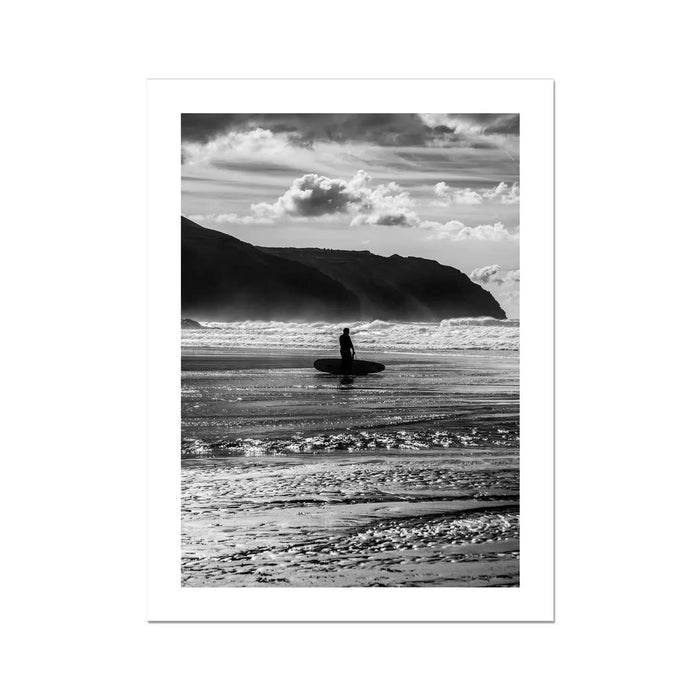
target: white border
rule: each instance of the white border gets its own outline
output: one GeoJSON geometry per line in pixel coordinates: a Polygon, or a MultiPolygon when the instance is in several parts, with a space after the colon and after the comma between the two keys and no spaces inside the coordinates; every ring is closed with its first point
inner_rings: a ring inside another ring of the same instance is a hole
{"type": "Polygon", "coordinates": [[[540,80],[152,80],[148,87],[148,423],[148,620],[157,621],[554,621],[553,545],[553,81],[540,80]],[[184,112],[324,112],[521,113],[521,253],[521,580],[519,589],[445,588],[181,588],[180,583],[180,181],[180,114],[184,112]]]}

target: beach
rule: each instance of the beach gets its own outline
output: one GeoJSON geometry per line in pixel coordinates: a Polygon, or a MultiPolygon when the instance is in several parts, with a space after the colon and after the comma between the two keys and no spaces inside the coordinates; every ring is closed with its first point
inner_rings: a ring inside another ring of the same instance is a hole
{"type": "Polygon", "coordinates": [[[355,323],[353,336],[360,358],[384,363],[387,370],[378,374],[344,378],[314,371],[314,359],[337,356],[335,324],[209,324],[203,329],[182,331],[182,586],[517,586],[519,582],[519,376],[518,323],[455,318],[440,324],[355,323]]]}

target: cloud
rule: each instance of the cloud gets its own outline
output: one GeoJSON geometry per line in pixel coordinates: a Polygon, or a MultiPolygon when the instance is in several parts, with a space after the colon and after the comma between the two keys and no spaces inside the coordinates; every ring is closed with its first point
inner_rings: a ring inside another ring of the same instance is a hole
{"type": "Polygon", "coordinates": [[[366,215],[358,215],[350,224],[354,226],[364,224],[383,226],[394,226],[415,227],[419,225],[420,221],[419,217],[414,212],[406,211],[400,211],[398,212],[376,212],[366,215]]]}
{"type": "Polygon", "coordinates": [[[434,187],[434,192],[437,198],[433,203],[439,206],[448,206],[452,204],[479,204],[483,201],[483,197],[475,190],[468,188],[459,189],[451,187],[444,182],[438,182],[434,187]]]}
{"type": "Polygon", "coordinates": [[[232,129],[238,122],[238,115],[232,114],[221,114],[204,113],[200,114],[181,114],[181,141],[191,143],[203,143],[232,129]]]}
{"type": "Polygon", "coordinates": [[[418,226],[419,220],[413,209],[414,204],[409,194],[396,183],[382,184],[372,187],[371,178],[364,170],[360,170],[349,180],[333,179],[313,173],[307,174],[294,180],[289,189],[273,203],[257,203],[251,205],[253,216],[271,219],[278,219],[285,216],[311,218],[341,214],[347,214],[353,217],[351,225],[369,224],[383,226],[418,226]]]}
{"type": "MultiPolygon", "coordinates": [[[[285,218],[316,219],[324,217],[350,217],[350,225],[395,226],[429,230],[428,239],[456,242],[476,239],[496,241],[516,239],[519,235],[519,229],[511,233],[501,222],[469,226],[457,220],[442,222],[423,219],[415,210],[415,203],[408,192],[395,182],[373,186],[371,177],[365,170],[358,170],[351,179],[330,178],[314,173],[309,173],[295,179],[287,190],[273,202],[258,202],[250,205],[251,214],[241,215],[234,213],[194,215],[193,220],[215,223],[254,224],[270,224],[285,218]]],[[[445,183],[438,183],[435,187],[436,193],[451,197],[456,196],[445,183]]],[[[457,193],[464,198],[464,189],[457,193]]]]}
{"type": "Polygon", "coordinates": [[[339,179],[332,179],[311,173],[294,180],[290,188],[272,204],[264,203],[252,204],[251,208],[256,215],[268,215],[273,218],[278,218],[286,215],[294,217],[316,217],[347,212],[350,204],[357,204],[362,200],[354,179],[349,182],[339,179]]]}
{"type": "Polygon", "coordinates": [[[258,128],[267,130],[274,134],[285,134],[298,146],[307,147],[318,141],[341,143],[358,141],[387,146],[407,146],[424,145],[428,142],[450,140],[455,132],[455,128],[446,123],[429,124],[421,115],[415,114],[181,114],[181,135],[183,143],[198,143],[202,144],[232,132],[246,132],[258,128]]]}
{"type": "Polygon", "coordinates": [[[420,227],[434,231],[427,238],[434,240],[444,240],[454,242],[459,242],[474,239],[497,241],[502,240],[511,240],[518,237],[518,232],[512,233],[500,222],[493,224],[485,224],[474,226],[468,226],[457,220],[453,220],[445,223],[430,221],[421,221],[420,227]]]}
{"type": "Polygon", "coordinates": [[[448,206],[456,204],[478,205],[486,201],[490,201],[508,204],[519,203],[519,183],[509,184],[502,182],[492,188],[479,191],[469,188],[455,188],[448,185],[444,182],[438,182],[434,187],[434,192],[437,198],[431,203],[438,206],[448,206]]]}
{"type": "Polygon", "coordinates": [[[262,216],[241,216],[235,213],[225,213],[223,214],[195,214],[188,217],[193,220],[199,222],[215,223],[216,224],[224,223],[247,224],[269,224],[274,223],[273,219],[262,216]]]}
{"type": "Polygon", "coordinates": [[[482,133],[489,134],[519,135],[520,126],[519,113],[511,114],[483,114],[461,115],[451,115],[458,118],[462,118],[481,127],[482,133]]]}
{"type": "Polygon", "coordinates": [[[483,194],[484,199],[495,201],[506,204],[512,204],[520,202],[519,183],[514,183],[510,186],[502,181],[500,184],[489,190],[486,190],[483,194]]]}
{"type": "Polygon", "coordinates": [[[262,165],[266,160],[275,159],[291,150],[292,145],[287,135],[278,135],[267,129],[254,128],[247,131],[229,132],[203,142],[196,142],[184,143],[181,147],[181,162],[190,164],[209,162],[217,168],[227,168],[229,162],[219,159],[222,153],[235,153],[237,163],[241,164],[255,160],[262,165]]]}
{"type": "Polygon", "coordinates": [[[487,284],[493,277],[496,284],[502,284],[502,280],[495,277],[502,269],[500,265],[495,264],[474,269],[469,276],[472,281],[481,284],[487,284]]]}
{"type": "Polygon", "coordinates": [[[487,113],[465,114],[421,114],[426,122],[435,128],[442,125],[451,128],[456,135],[464,135],[503,136],[510,137],[519,136],[519,113],[487,113]]]}
{"type": "Polygon", "coordinates": [[[475,282],[482,285],[494,285],[507,287],[516,292],[520,281],[520,268],[503,271],[501,265],[494,264],[474,269],[469,275],[470,279],[475,282]]]}

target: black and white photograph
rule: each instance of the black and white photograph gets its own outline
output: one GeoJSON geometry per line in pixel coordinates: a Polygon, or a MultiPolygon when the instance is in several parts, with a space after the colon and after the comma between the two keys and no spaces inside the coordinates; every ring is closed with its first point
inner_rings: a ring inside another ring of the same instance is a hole
{"type": "Polygon", "coordinates": [[[432,587],[516,588],[520,586],[520,113],[181,113],[181,502],[181,587],[432,587]]]}

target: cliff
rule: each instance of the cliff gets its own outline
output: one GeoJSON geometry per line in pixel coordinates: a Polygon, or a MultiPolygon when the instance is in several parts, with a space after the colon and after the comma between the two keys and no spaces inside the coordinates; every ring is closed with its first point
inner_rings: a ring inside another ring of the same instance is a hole
{"type": "Polygon", "coordinates": [[[321,272],[340,283],[358,297],[360,304],[360,319],[415,320],[438,320],[455,317],[491,316],[499,319],[506,318],[505,313],[490,293],[470,280],[468,276],[458,270],[427,259],[395,255],[384,257],[364,251],[342,251],[322,249],[259,248],[268,254],[302,263],[321,272]]]}
{"type": "Polygon", "coordinates": [[[486,316],[505,319],[505,314],[491,294],[473,282],[459,270],[423,258],[375,255],[366,251],[341,251],[311,248],[270,248],[256,247],[225,234],[205,228],[183,217],[181,221],[182,251],[182,316],[203,320],[356,320],[367,319],[404,320],[440,320],[444,318],[486,316]]]}
{"type": "Polygon", "coordinates": [[[251,319],[274,320],[357,317],[359,310],[359,300],[341,284],[318,271],[295,261],[269,255],[229,235],[208,229],[181,217],[181,316],[200,320],[223,321],[251,319]]]}

